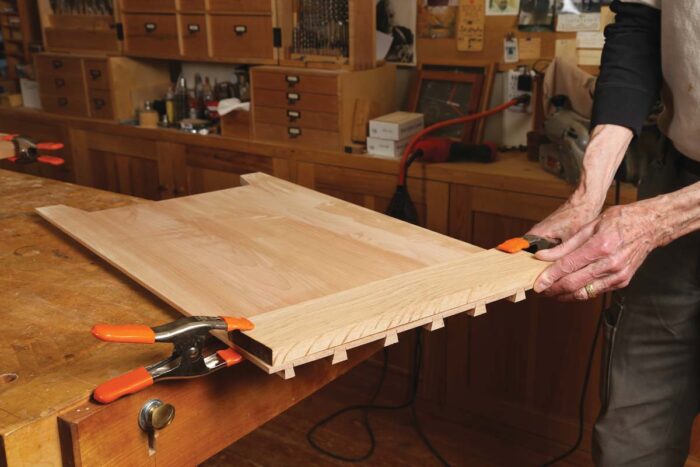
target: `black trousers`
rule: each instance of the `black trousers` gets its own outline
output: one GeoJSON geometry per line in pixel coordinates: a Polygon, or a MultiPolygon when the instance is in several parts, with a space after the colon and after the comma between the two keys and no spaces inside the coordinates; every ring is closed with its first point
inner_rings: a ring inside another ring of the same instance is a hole
{"type": "MultiPolygon", "coordinates": [[[[652,252],[636,274],[627,288],[615,294],[612,307],[603,315],[605,340],[601,385],[602,409],[594,429],[593,456],[597,466],[683,466],[688,454],[692,423],[700,409],[700,232],[694,232],[652,252]]],[[[670,144],[654,162],[640,186],[640,198],[648,198],[673,191],[700,181],[700,176],[670,144]]]]}

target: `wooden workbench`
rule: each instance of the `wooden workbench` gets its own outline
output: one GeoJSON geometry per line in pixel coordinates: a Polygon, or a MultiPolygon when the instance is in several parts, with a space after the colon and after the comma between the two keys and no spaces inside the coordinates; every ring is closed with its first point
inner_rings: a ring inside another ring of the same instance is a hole
{"type": "Polygon", "coordinates": [[[300,369],[295,379],[288,381],[265,374],[247,362],[198,380],[162,383],[105,407],[88,401],[94,386],[132,368],[155,362],[171,353],[168,345],[144,345],[106,344],[91,337],[90,328],[96,322],[161,324],[179,317],[175,311],[39,218],[33,208],[49,204],[62,203],[91,211],[138,202],[136,198],[0,170],[0,285],[3,289],[0,299],[2,344],[0,348],[0,465],[105,465],[115,461],[127,465],[192,465],[202,461],[306,397],[372,354],[378,346],[366,346],[352,351],[347,363],[331,366],[330,362],[317,362],[300,369]],[[155,449],[149,452],[149,438],[137,425],[138,412],[145,402],[155,397],[175,406],[176,414],[173,423],[158,433],[155,449]]]}

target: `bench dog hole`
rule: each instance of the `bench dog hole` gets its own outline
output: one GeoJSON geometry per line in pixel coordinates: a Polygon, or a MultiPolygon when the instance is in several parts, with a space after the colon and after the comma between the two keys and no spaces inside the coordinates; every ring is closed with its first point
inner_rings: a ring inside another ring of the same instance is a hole
{"type": "Polygon", "coordinates": [[[5,374],[0,374],[0,384],[8,384],[13,382],[17,380],[19,376],[15,373],[3,373],[5,374]]]}

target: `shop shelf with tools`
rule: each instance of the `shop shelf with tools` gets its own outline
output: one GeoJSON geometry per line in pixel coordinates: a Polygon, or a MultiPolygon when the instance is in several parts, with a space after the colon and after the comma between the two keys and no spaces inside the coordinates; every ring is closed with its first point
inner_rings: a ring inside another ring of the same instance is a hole
{"type": "Polygon", "coordinates": [[[0,37],[2,37],[2,55],[5,62],[2,73],[2,78],[15,83],[2,86],[4,92],[16,90],[16,81],[21,75],[21,66],[30,63],[32,51],[36,49],[35,45],[41,42],[39,25],[35,2],[27,0],[0,1],[0,37]]]}
{"type": "Polygon", "coordinates": [[[356,70],[372,68],[376,66],[375,48],[376,38],[376,13],[374,0],[277,0],[277,7],[281,38],[281,51],[280,64],[288,66],[301,66],[315,68],[338,68],[356,70]]]}

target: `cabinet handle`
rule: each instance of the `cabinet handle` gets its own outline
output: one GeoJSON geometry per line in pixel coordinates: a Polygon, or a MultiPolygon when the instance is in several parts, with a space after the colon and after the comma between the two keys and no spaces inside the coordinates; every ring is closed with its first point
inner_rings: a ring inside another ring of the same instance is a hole
{"type": "Polygon", "coordinates": [[[53,69],[58,69],[63,67],[64,65],[63,61],[61,60],[56,59],[51,61],[53,69]]]}
{"type": "Polygon", "coordinates": [[[65,86],[65,80],[61,78],[55,78],[55,84],[56,88],[61,88],[65,86]]]}
{"type": "Polygon", "coordinates": [[[294,104],[297,103],[300,99],[300,94],[296,93],[290,93],[292,92],[288,93],[287,94],[288,103],[290,104],[294,104]]]}
{"type": "Polygon", "coordinates": [[[300,82],[300,77],[297,75],[287,75],[285,76],[285,80],[291,88],[300,82]]]}
{"type": "Polygon", "coordinates": [[[90,69],[89,72],[90,75],[93,80],[98,80],[102,75],[101,71],[97,69],[90,69]]]}
{"type": "Polygon", "coordinates": [[[156,23],[150,22],[146,23],[144,23],[144,28],[147,33],[150,33],[156,31],[157,27],[156,23]]]}
{"type": "Polygon", "coordinates": [[[234,31],[237,36],[241,36],[247,33],[247,26],[243,25],[237,25],[235,26],[234,27],[234,31]]]}
{"type": "Polygon", "coordinates": [[[302,132],[300,128],[296,127],[288,127],[288,136],[291,138],[296,138],[300,136],[301,136],[302,132]]]}
{"type": "Polygon", "coordinates": [[[289,110],[287,112],[287,117],[288,115],[289,122],[293,122],[301,118],[301,114],[299,111],[289,110]]]}
{"type": "Polygon", "coordinates": [[[68,105],[68,99],[64,97],[59,97],[57,100],[57,102],[60,107],[64,107],[68,105]]]}
{"type": "Polygon", "coordinates": [[[188,24],[187,29],[189,33],[196,33],[200,31],[200,25],[198,24],[188,24]]]}
{"type": "Polygon", "coordinates": [[[93,101],[95,108],[99,110],[100,109],[102,109],[105,105],[106,103],[104,99],[100,98],[94,98],[93,101]]]}

